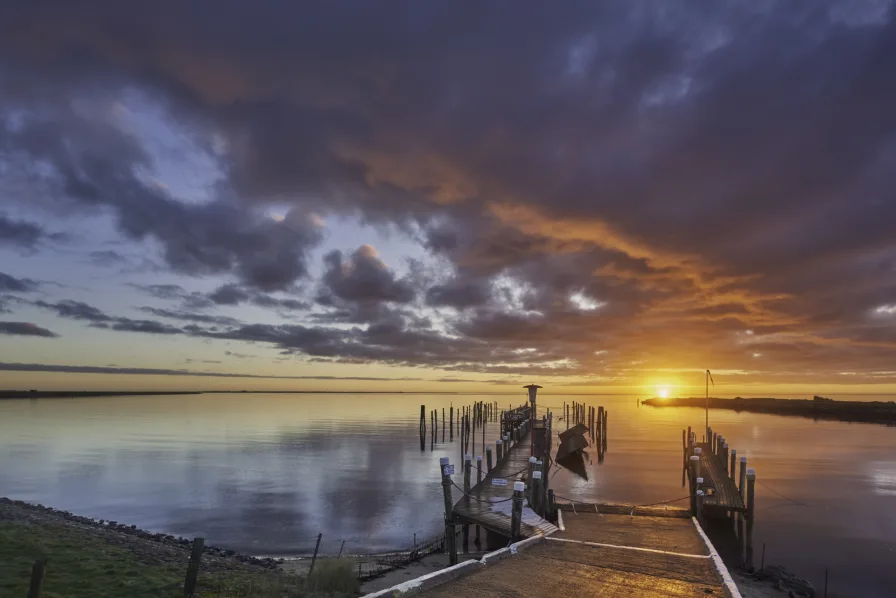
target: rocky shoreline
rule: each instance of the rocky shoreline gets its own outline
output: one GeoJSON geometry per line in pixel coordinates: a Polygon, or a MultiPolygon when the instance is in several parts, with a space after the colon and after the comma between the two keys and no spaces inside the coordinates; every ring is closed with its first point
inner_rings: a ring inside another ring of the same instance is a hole
{"type": "MultiPolygon", "coordinates": [[[[116,521],[90,518],[38,504],[0,497],[0,520],[26,520],[32,523],[43,523],[79,526],[100,534],[115,535],[122,535],[156,546],[162,551],[191,551],[192,539],[143,530],[134,525],[126,525],[116,521]]],[[[237,562],[248,567],[277,570],[283,559],[259,558],[206,544],[203,553],[203,562],[222,564],[221,561],[237,562]]]]}

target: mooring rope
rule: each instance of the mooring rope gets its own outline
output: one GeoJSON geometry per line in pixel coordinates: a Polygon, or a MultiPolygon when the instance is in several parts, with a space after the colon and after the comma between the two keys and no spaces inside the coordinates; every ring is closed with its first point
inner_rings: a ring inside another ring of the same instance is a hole
{"type": "MultiPolygon", "coordinates": [[[[635,508],[665,505],[689,499],[689,495],[683,497],[654,503],[631,505],[613,505],[611,506],[624,507],[631,507],[635,508]]],[[[597,503],[592,503],[573,499],[554,494],[556,498],[580,505],[597,507],[601,505],[597,503]]]]}
{"type": "Polygon", "coordinates": [[[478,502],[489,504],[496,504],[506,502],[512,500],[513,496],[506,499],[498,500],[494,501],[488,500],[483,500],[471,495],[467,493],[455,483],[452,481],[452,485],[456,488],[465,496],[469,498],[478,502]]]}

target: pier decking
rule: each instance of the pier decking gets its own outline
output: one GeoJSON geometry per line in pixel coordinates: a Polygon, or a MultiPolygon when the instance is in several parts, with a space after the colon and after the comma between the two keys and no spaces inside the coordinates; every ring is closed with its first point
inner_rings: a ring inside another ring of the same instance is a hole
{"type": "MultiPolygon", "coordinates": [[[[566,529],[544,538],[533,538],[522,543],[537,542],[515,552],[493,553],[482,560],[469,563],[461,576],[430,586],[423,581],[407,593],[436,598],[503,596],[533,597],[548,596],[593,596],[641,598],[739,596],[726,571],[720,571],[711,549],[686,511],[681,510],[678,517],[631,516],[568,511],[561,506],[566,529]]],[[[392,596],[404,593],[400,590],[386,595],[392,596]]]]}
{"type": "Polygon", "coordinates": [[[700,471],[704,481],[702,486],[712,491],[703,498],[703,506],[727,511],[746,512],[746,507],[735,482],[728,474],[728,468],[725,457],[714,453],[710,443],[697,443],[696,446],[701,448],[700,471]]]}
{"type": "MultiPolygon", "coordinates": [[[[530,431],[520,438],[520,441],[513,444],[503,458],[484,478],[481,482],[472,487],[469,493],[470,498],[463,496],[454,506],[454,513],[461,523],[480,526],[487,530],[505,537],[511,537],[511,498],[513,494],[513,482],[526,473],[529,465],[530,448],[529,437],[530,431]],[[501,486],[493,485],[492,479],[504,479],[508,484],[501,486]]],[[[520,533],[522,537],[530,537],[537,534],[546,534],[557,530],[556,526],[536,515],[531,509],[524,507],[520,533]]]]}

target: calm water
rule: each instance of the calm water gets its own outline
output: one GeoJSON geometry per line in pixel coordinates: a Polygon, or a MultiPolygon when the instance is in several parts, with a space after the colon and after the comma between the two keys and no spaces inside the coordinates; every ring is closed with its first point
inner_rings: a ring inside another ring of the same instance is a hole
{"type": "MultiPolygon", "coordinates": [[[[319,531],[323,533],[323,551],[336,553],[344,539],[347,553],[407,547],[415,537],[431,537],[441,532],[441,504],[438,457],[460,461],[459,443],[439,440],[421,452],[418,433],[419,410],[472,404],[475,400],[521,403],[521,397],[458,395],[320,395],[208,394],[192,396],[0,401],[0,495],[46,504],[80,514],[190,537],[202,534],[209,543],[254,554],[287,555],[311,551],[319,531]]],[[[820,586],[827,566],[832,589],[840,596],[896,596],[896,428],[718,411],[712,411],[709,421],[757,471],[756,561],[765,542],[766,562],[783,564],[820,586]]],[[[605,406],[609,412],[608,449],[604,463],[590,462],[588,481],[562,470],[551,479],[557,494],[587,501],[648,503],[684,497],[681,474],[681,430],[688,425],[702,426],[703,410],[638,408],[635,396],[545,397],[539,399],[559,415],[564,399],[605,406]]],[[[494,423],[486,431],[491,443],[498,432],[494,423]]]]}

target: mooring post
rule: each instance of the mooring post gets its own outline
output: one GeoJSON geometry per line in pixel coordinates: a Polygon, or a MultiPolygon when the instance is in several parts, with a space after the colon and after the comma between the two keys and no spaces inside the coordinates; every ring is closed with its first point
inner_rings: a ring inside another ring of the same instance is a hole
{"type": "Polygon", "coordinates": [[[454,435],[454,413],[453,402],[449,409],[449,432],[450,440],[453,441],[454,435]]]}
{"type": "Polygon", "coordinates": [[[755,505],[755,483],[756,477],[754,468],[749,468],[746,473],[747,485],[747,502],[746,506],[747,510],[747,519],[753,521],[755,505]]]}
{"type": "Polygon", "coordinates": [[[530,456],[528,461],[527,478],[527,486],[526,493],[530,500],[530,503],[532,500],[533,485],[534,483],[533,478],[533,474],[537,460],[536,456],[530,456]]]}
{"type": "Polygon", "coordinates": [[[440,472],[442,483],[445,514],[444,515],[446,550],[449,554],[449,560],[451,565],[457,564],[456,534],[454,521],[450,473],[448,457],[442,457],[439,461],[440,472]]]}
{"type": "MultiPolygon", "coordinates": [[[[701,522],[704,520],[703,513],[703,504],[705,495],[703,490],[698,489],[696,492],[696,497],[697,511],[696,516],[701,522]]],[[[702,481],[702,477],[697,479],[702,481]]]]}
{"type": "Polygon", "coordinates": [[[547,493],[547,510],[549,517],[552,521],[557,521],[556,505],[556,501],[555,494],[553,489],[549,489],[547,493]]]}
{"type": "MultiPolygon", "coordinates": [[[[482,456],[477,454],[476,458],[477,476],[476,474],[477,484],[477,488],[481,483],[483,475],[482,470],[482,456]]],[[[475,532],[475,536],[474,543],[477,547],[480,546],[480,526],[476,524],[475,532]]]]}
{"type": "Polygon", "coordinates": [[[700,457],[698,455],[694,455],[689,458],[689,476],[688,474],[690,502],[692,516],[697,516],[697,510],[696,493],[697,487],[696,481],[697,477],[697,472],[699,468],[699,461],[700,457]]]}
{"type": "Polygon", "coordinates": [[[496,455],[497,463],[501,463],[503,456],[503,450],[502,452],[503,444],[503,440],[500,438],[496,440],[496,455]]]}
{"type": "Polygon", "coordinates": [[[204,538],[196,537],[193,542],[184,584],[184,594],[185,598],[192,598],[195,594],[201,558],[204,546],[204,538]]]}
{"type": "Polygon", "coordinates": [[[737,453],[737,449],[731,449],[730,454],[730,467],[729,476],[732,481],[736,483],[736,473],[737,453]]]}
{"type": "Polygon", "coordinates": [[[546,495],[549,482],[546,469],[546,462],[541,460],[536,462],[536,471],[541,473],[538,491],[538,505],[543,510],[548,498],[546,495]]]}
{"type": "MultiPolygon", "coordinates": [[[[465,495],[464,499],[466,505],[470,502],[469,494],[471,490],[471,479],[472,457],[469,453],[464,456],[464,491],[465,495]]],[[[463,526],[462,533],[464,552],[468,552],[469,540],[469,524],[465,523],[463,526]]]]}
{"type": "Polygon", "coordinates": [[[740,456],[739,477],[739,484],[738,486],[741,499],[745,504],[745,493],[747,462],[747,456],[740,456]]]}
{"type": "Polygon", "coordinates": [[[516,544],[520,539],[520,531],[525,489],[525,484],[519,480],[514,483],[514,491],[512,503],[511,532],[511,542],[516,544]]]}
{"type": "Polygon", "coordinates": [[[695,478],[697,477],[701,477],[701,470],[702,448],[698,447],[694,449],[695,455],[697,457],[696,466],[695,478]]]}
{"type": "Polygon", "coordinates": [[[493,461],[492,452],[492,448],[490,445],[486,447],[486,458],[487,472],[491,472],[493,461]]]}
{"type": "Polygon", "coordinates": [[[542,516],[542,472],[537,470],[533,472],[533,490],[530,499],[530,504],[534,512],[542,516]]]}
{"type": "Polygon", "coordinates": [[[28,594],[27,593],[28,598],[39,598],[41,592],[43,580],[45,572],[45,567],[46,561],[39,559],[33,563],[29,587],[28,594]]]}

